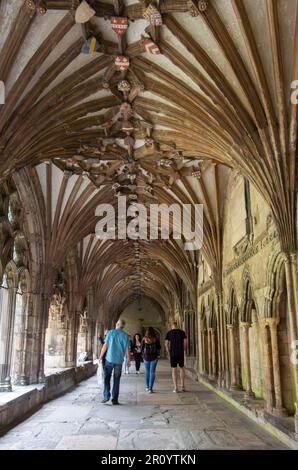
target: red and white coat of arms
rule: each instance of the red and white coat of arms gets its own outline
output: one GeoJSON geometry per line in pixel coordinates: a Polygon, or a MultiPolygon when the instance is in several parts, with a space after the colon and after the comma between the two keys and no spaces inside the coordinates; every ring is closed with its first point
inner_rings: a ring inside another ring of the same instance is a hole
{"type": "Polygon", "coordinates": [[[116,67],[119,71],[124,71],[128,69],[130,64],[129,58],[125,56],[116,56],[115,59],[114,63],[116,67]]]}
{"type": "Polygon", "coordinates": [[[118,35],[120,36],[125,34],[128,28],[128,18],[126,17],[111,17],[112,30],[118,35]]]}
{"type": "Polygon", "coordinates": [[[150,25],[155,26],[161,26],[162,24],[162,18],[161,14],[158,10],[154,5],[150,4],[145,11],[143,15],[144,19],[145,19],[150,22],[150,25]]]}
{"type": "Polygon", "coordinates": [[[142,47],[145,52],[148,52],[154,55],[160,54],[161,53],[159,48],[152,40],[148,38],[144,38],[142,42],[142,47]]]}

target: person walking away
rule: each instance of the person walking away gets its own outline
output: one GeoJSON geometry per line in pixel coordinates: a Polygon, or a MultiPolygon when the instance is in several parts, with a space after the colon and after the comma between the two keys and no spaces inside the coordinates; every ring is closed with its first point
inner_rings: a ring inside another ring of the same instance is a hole
{"type": "MultiPolygon", "coordinates": [[[[129,374],[129,371],[130,365],[128,365],[127,357],[125,357],[124,362],[124,372],[125,374],[129,374]]],[[[131,335],[129,335],[129,341],[130,357],[131,357],[133,347],[133,343],[131,335]]],[[[128,363],[131,364],[131,363],[132,362],[128,363]]]]}
{"type": "Polygon", "coordinates": [[[170,358],[170,362],[172,370],[172,378],[174,386],[173,392],[178,393],[177,376],[177,365],[179,365],[180,371],[180,375],[181,391],[185,393],[185,379],[184,356],[185,352],[187,348],[187,338],[186,333],[182,330],[178,328],[178,324],[175,322],[173,322],[171,330],[167,333],[165,341],[165,346],[170,358]]]}
{"type": "Polygon", "coordinates": [[[104,385],[102,403],[105,403],[109,401],[111,396],[110,388],[112,372],[113,374],[112,405],[119,405],[118,397],[119,397],[120,382],[123,362],[125,355],[127,359],[128,365],[130,367],[130,359],[129,338],[126,332],[124,332],[125,320],[119,319],[116,325],[116,329],[110,330],[105,339],[105,342],[102,348],[99,359],[101,362],[106,352],[104,371],[104,385]]]}
{"type": "Polygon", "coordinates": [[[141,343],[141,352],[144,360],[145,374],[146,389],[149,393],[153,393],[153,389],[155,378],[155,373],[158,360],[160,353],[161,346],[154,329],[151,327],[149,327],[146,332],[144,337],[141,343]]]}
{"type": "Polygon", "coordinates": [[[134,335],[133,346],[133,350],[132,348],[135,363],[136,373],[137,374],[139,374],[142,357],[141,350],[141,335],[137,333],[137,334],[134,335]]]}

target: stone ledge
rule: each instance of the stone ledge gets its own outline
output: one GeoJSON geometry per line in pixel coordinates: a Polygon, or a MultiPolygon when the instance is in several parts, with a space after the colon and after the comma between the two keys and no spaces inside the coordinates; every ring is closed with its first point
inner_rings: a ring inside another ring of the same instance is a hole
{"type": "Polygon", "coordinates": [[[14,391],[0,394],[0,433],[4,432],[6,428],[18,423],[38,408],[43,404],[55,398],[69,390],[81,381],[86,379],[95,374],[97,365],[90,361],[81,365],[63,370],[61,369],[46,376],[44,384],[40,384],[16,387],[14,391]]]}
{"type": "Polygon", "coordinates": [[[248,417],[287,446],[292,449],[298,450],[298,442],[292,438],[288,429],[287,430],[281,425],[279,423],[277,417],[273,420],[272,416],[262,410],[252,409],[235,399],[232,395],[228,393],[214,385],[204,378],[199,375],[195,373],[195,371],[188,370],[187,373],[191,378],[197,377],[194,379],[199,382],[215,393],[248,417]]]}

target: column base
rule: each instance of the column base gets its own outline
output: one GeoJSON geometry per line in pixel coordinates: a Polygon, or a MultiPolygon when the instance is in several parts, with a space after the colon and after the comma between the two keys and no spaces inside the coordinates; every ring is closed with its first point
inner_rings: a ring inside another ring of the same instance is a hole
{"type": "Polygon", "coordinates": [[[230,389],[232,391],[240,391],[241,389],[241,388],[239,385],[235,384],[231,384],[230,389]]]}
{"type": "Polygon", "coordinates": [[[288,416],[287,410],[284,408],[273,408],[272,410],[272,414],[277,417],[284,417],[288,416]]]}
{"type": "Polygon", "coordinates": [[[230,376],[229,371],[226,371],[225,374],[225,378],[226,388],[229,389],[231,385],[231,380],[230,376]]]}
{"type": "Polygon", "coordinates": [[[222,372],[218,372],[217,381],[219,387],[222,388],[226,388],[226,381],[223,373],[222,372]]]}
{"type": "Polygon", "coordinates": [[[248,400],[256,398],[255,397],[255,395],[253,391],[251,390],[249,391],[245,391],[245,393],[244,398],[248,400]]]}
{"type": "Polygon", "coordinates": [[[42,384],[45,383],[45,379],[46,379],[44,372],[40,372],[38,376],[38,383],[42,384]]]}
{"type": "Polygon", "coordinates": [[[11,379],[9,378],[11,377],[7,378],[2,382],[0,382],[0,392],[11,392],[12,390],[11,379]]]}
{"type": "Polygon", "coordinates": [[[17,377],[15,381],[14,382],[15,385],[23,386],[27,386],[29,383],[29,378],[24,375],[17,377]]]}

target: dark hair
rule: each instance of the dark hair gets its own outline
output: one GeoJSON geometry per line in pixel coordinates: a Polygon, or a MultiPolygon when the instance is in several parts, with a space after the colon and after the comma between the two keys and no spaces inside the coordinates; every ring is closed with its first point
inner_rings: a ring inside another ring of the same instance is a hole
{"type": "Polygon", "coordinates": [[[148,327],[145,333],[145,340],[148,339],[146,340],[152,341],[156,340],[157,336],[156,337],[156,333],[153,327],[148,327]]]}
{"type": "Polygon", "coordinates": [[[142,339],[142,338],[140,333],[136,333],[133,338],[133,343],[135,347],[136,343],[136,338],[138,335],[140,343],[142,339]]]}

